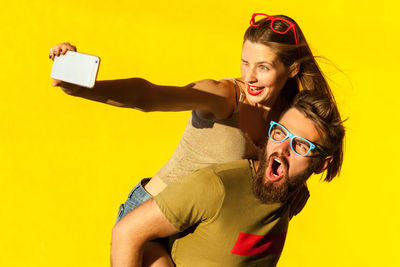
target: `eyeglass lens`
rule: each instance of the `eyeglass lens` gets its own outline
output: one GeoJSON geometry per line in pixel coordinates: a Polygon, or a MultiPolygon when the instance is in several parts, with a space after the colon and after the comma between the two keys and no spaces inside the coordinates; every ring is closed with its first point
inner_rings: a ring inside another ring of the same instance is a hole
{"type": "Polygon", "coordinates": [[[272,24],[271,26],[274,30],[275,31],[282,34],[288,32],[290,26],[287,22],[280,20],[274,20],[270,23],[272,24]]]}
{"type": "MultiPolygon", "coordinates": [[[[309,142],[306,141],[306,140],[299,137],[294,137],[291,141],[291,148],[297,153],[301,155],[306,155],[309,151],[311,146],[309,142]]],[[[270,135],[273,140],[277,142],[281,142],[282,141],[288,137],[288,133],[285,129],[278,125],[274,125],[270,131],[270,135]]]]}
{"type": "Polygon", "coordinates": [[[271,20],[271,26],[275,32],[276,31],[278,33],[286,33],[289,29],[291,25],[285,21],[278,18],[266,16],[264,15],[257,15],[253,17],[253,23],[257,25],[261,24],[264,21],[259,21],[263,19],[270,20],[271,20]]]}

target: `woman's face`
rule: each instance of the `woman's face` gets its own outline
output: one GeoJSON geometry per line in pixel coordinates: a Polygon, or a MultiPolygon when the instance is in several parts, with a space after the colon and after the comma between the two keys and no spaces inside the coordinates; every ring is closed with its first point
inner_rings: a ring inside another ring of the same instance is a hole
{"type": "Polygon", "coordinates": [[[257,103],[269,106],[273,104],[287,80],[288,78],[292,77],[288,67],[287,67],[279,60],[277,55],[270,47],[263,44],[253,42],[246,40],[243,45],[241,59],[241,73],[245,86],[245,92],[247,100],[251,103],[257,103]]]}

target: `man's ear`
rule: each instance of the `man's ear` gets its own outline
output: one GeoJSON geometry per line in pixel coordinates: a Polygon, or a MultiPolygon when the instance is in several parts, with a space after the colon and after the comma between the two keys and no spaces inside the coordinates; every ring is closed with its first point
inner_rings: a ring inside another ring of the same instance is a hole
{"type": "Polygon", "coordinates": [[[333,157],[331,156],[327,156],[323,158],[321,162],[317,167],[314,172],[317,174],[319,174],[326,170],[327,168],[331,163],[333,159],[333,157]]]}
{"type": "Polygon", "coordinates": [[[300,69],[300,64],[298,62],[294,62],[289,68],[290,73],[289,74],[289,78],[291,78],[295,77],[298,73],[300,69]]]}

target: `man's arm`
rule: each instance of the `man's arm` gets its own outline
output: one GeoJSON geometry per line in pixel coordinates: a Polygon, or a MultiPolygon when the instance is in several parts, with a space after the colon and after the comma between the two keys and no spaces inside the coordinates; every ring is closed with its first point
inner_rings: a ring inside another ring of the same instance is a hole
{"type": "Polygon", "coordinates": [[[114,226],[112,235],[111,258],[112,267],[129,266],[141,266],[143,250],[143,245],[148,241],[156,238],[170,236],[186,229],[191,226],[200,222],[204,222],[215,217],[224,200],[225,192],[223,185],[219,178],[212,169],[205,168],[194,172],[186,177],[182,178],[177,182],[166,187],[163,191],[129,213],[120,221],[114,226]]]}
{"type": "Polygon", "coordinates": [[[128,214],[113,227],[111,249],[111,266],[114,267],[142,266],[142,261],[143,245],[148,241],[156,238],[169,236],[179,232],[167,219],[152,198],[138,207],[128,214]]]}

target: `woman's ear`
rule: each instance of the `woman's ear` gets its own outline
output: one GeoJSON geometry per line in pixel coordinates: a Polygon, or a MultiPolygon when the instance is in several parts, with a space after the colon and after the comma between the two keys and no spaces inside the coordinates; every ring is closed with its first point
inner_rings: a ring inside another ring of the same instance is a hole
{"type": "Polygon", "coordinates": [[[289,76],[291,78],[295,77],[298,73],[300,69],[300,64],[298,62],[294,62],[289,68],[290,73],[289,76]]]}

